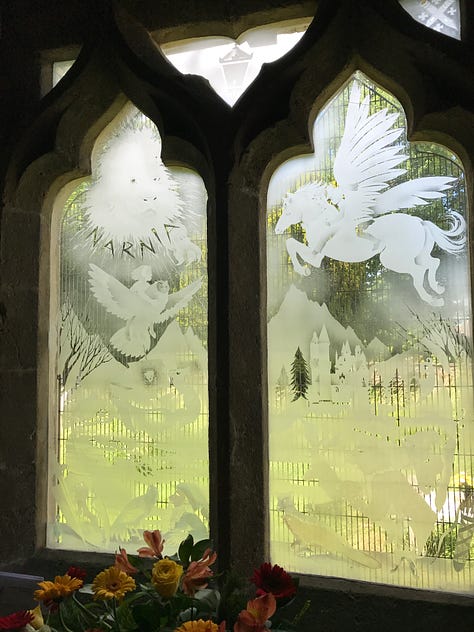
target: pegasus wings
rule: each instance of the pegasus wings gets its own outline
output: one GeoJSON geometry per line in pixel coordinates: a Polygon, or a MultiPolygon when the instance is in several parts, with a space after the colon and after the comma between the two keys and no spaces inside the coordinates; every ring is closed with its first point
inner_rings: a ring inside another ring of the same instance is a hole
{"type": "Polygon", "coordinates": [[[393,127],[398,117],[397,113],[390,114],[384,109],[369,115],[369,95],[360,102],[360,88],[356,82],[351,90],[343,135],[335,158],[333,170],[335,179],[343,198],[340,206],[347,218],[359,222],[371,219],[375,216],[392,211],[427,204],[430,200],[442,198],[445,190],[449,189],[454,178],[444,177],[429,177],[419,178],[402,183],[388,189],[390,182],[407,171],[399,167],[407,158],[399,144],[395,144],[403,133],[403,129],[393,127]]]}
{"type": "Polygon", "coordinates": [[[448,177],[435,176],[419,178],[402,183],[383,192],[378,195],[373,205],[373,211],[377,216],[395,209],[402,209],[427,204],[429,200],[444,198],[444,192],[450,188],[452,183],[456,178],[448,177]]]}
{"type": "Polygon", "coordinates": [[[369,95],[360,103],[360,88],[356,82],[351,90],[343,135],[335,158],[333,171],[335,179],[345,198],[343,203],[345,214],[354,219],[362,220],[371,218],[373,214],[371,207],[377,195],[388,186],[388,182],[406,171],[397,167],[408,157],[400,152],[402,148],[394,143],[403,134],[403,129],[392,128],[399,114],[388,114],[386,108],[370,116],[369,111],[369,95]]]}

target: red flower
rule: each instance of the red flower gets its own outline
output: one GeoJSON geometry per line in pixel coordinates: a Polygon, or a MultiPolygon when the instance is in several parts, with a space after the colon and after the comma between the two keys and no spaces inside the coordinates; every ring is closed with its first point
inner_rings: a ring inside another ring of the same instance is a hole
{"type": "Polygon", "coordinates": [[[149,557],[161,559],[164,543],[164,541],[159,530],[152,530],[154,531],[145,530],[143,533],[143,537],[148,546],[138,549],[138,553],[140,557],[149,557]]]}
{"type": "Polygon", "coordinates": [[[257,586],[257,597],[271,592],[277,599],[292,597],[296,592],[296,587],[290,574],[286,572],[283,568],[277,565],[272,566],[270,563],[263,563],[259,569],[255,569],[251,581],[257,586]]]}
{"type": "Polygon", "coordinates": [[[208,567],[216,561],[217,555],[208,548],[204,553],[202,558],[198,561],[194,561],[190,563],[182,581],[182,589],[185,594],[192,597],[196,591],[206,588],[208,584],[208,579],[213,576],[213,571],[208,567]]]}
{"type": "Polygon", "coordinates": [[[276,600],[272,593],[265,593],[264,595],[248,602],[246,610],[241,611],[234,626],[233,632],[266,632],[268,629],[265,622],[276,612],[276,600]]]}
{"type": "Polygon", "coordinates": [[[20,629],[24,627],[34,619],[33,614],[27,611],[19,611],[14,613],[0,618],[0,630],[16,630],[20,629]]]}
{"type": "Polygon", "coordinates": [[[68,569],[66,574],[70,576],[72,578],[76,578],[82,580],[84,580],[87,574],[86,570],[85,570],[79,567],[71,566],[68,569]]]}

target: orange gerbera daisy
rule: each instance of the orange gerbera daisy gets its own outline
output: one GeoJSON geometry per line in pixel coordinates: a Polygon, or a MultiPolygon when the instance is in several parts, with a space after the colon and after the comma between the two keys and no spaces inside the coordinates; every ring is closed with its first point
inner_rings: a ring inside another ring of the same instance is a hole
{"type": "Polygon", "coordinates": [[[92,589],[94,593],[94,599],[103,600],[109,600],[114,598],[120,600],[124,597],[126,593],[135,590],[136,586],[135,580],[126,573],[115,566],[111,566],[98,574],[93,581],[92,585],[92,589]]]}
{"type": "Polygon", "coordinates": [[[209,620],[203,621],[205,620],[200,619],[198,620],[188,621],[184,623],[178,628],[174,632],[225,632],[225,622],[221,622],[220,626],[209,620]]]}
{"type": "Polygon", "coordinates": [[[38,583],[40,589],[35,591],[34,596],[36,600],[45,602],[56,601],[63,599],[82,587],[83,583],[82,579],[72,577],[66,574],[62,576],[56,576],[54,581],[43,581],[38,583]]]}

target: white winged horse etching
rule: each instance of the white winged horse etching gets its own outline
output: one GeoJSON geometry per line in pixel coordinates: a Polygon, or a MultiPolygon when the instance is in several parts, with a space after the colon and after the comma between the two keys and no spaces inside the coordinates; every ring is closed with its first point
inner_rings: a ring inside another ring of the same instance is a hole
{"type": "Polygon", "coordinates": [[[276,234],[281,234],[292,225],[300,223],[305,232],[307,244],[290,237],[285,244],[296,273],[309,276],[311,270],[300,262],[319,267],[325,256],[344,262],[362,262],[378,254],[383,265],[392,271],[409,274],[421,299],[433,306],[442,306],[445,302],[440,296],[445,288],[437,282],[436,275],[440,260],[430,256],[435,243],[448,253],[459,253],[464,249],[466,241],[466,226],[464,218],[455,211],[447,212],[447,218],[452,224],[449,230],[442,230],[432,222],[410,215],[393,211],[428,204],[430,200],[442,198],[455,178],[438,176],[413,179],[389,188],[389,182],[407,171],[397,167],[408,157],[400,153],[402,147],[394,143],[404,131],[393,126],[399,114],[388,114],[386,108],[370,116],[368,95],[361,103],[359,86],[354,84],[350,96],[343,135],[334,161],[333,172],[336,185],[313,182],[302,186],[296,192],[287,194],[283,200],[283,210],[275,228],[276,234]],[[425,275],[428,288],[436,297],[424,288],[425,275]]]}

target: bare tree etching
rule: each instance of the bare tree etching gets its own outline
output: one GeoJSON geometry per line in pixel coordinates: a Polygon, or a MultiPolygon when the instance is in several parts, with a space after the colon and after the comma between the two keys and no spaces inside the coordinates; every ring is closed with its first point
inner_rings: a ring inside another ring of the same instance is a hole
{"type": "Polygon", "coordinates": [[[73,369],[76,369],[79,381],[81,381],[100,365],[111,360],[112,356],[104,345],[99,335],[92,335],[88,334],[76,315],[70,302],[66,301],[61,308],[60,343],[60,366],[62,366],[60,373],[61,384],[65,385],[67,380],[73,369]]]}

